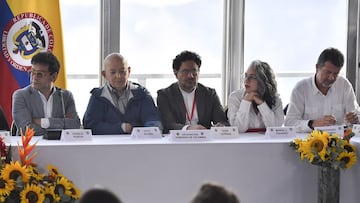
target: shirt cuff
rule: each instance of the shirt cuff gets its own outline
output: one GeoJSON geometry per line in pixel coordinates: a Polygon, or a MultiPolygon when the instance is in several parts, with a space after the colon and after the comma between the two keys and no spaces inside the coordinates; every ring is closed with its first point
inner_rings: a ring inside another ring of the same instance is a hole
{"type": "Polygon", "coordinates": [[[188,125],[186,125],[184,126],[183,126],[182,130],[188,130],[186,129],[190,126],[188,125]]]}
{"type": "Polygon", "coordinates": [[[50,127],[50,122],[48,118],[41,118],[41,127],[46,129],[50,127]]]}

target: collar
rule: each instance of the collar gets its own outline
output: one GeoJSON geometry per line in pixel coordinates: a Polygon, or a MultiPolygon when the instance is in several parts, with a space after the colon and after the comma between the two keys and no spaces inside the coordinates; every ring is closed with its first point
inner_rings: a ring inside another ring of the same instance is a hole
{"type": "Polygon", "coordinates": [[[197,88],[197,84],[195,87],[190,93],[185,91],[180,87],[179,83],[177,83],[178,85],[178,87],[181,93],[184,94],[194,94],[197,88]]]}
{"type": "MultiPolygon", "coordinates": [[[[312,94],[314,95],[319,94],[324,95],[318,88],[316,85],[315,81],[316,79],[316,74],[311,77],[311,78],[312,94]]],[[[331,93],[333,91],[333,87],[337,81],[336,79],[335,81],[329,89],[327,93],[327,95],[331,93]]]]}
{"type": "MultiPolygon", "coordinates": [[[[118,91],[114,88],[111,86],[109,82],[108,83],[107,81],[105,86],[108,88],[109,92],[113,94],[114,93],[118,93],[118,91]]],[[[129,92],[130,88],[130,83],[128,80],[127,83],[123,93],[127,93],[126,94],[129,92]]]]}

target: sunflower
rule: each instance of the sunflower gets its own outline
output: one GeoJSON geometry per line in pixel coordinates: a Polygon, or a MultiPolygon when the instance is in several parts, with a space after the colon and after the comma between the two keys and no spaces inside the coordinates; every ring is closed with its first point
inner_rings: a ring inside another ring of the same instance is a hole
{"type": "Polygon", "coordinates": [[[47,165],[47,168],[49,172],[49,176],[53,177],[55,179],[59,176],[63,176],[59,171],[57,167],[52,165],[47,165]]]}
{"type": "Polygon", "coordinates": [[[26,168],[28,168],[28,170],[30,177],[31,177],[37,181],[38,181],[38,182],[43,180],[44,176],[43,174],[39,173],[39,172],[36,167],[34,167],[30,165],[26,168]]]}
{"type": "Polygon", "coordinates": [[[69,181],[70,185],[71,198],[72,197],[74,199],[79,199],[80,197],[81,192],[80,191],[71,181],[69,181]]]}
{"type": "Polygon", "coordinates": [[[65,195],[70,196],[72,195],[70,194],[72,194],[70,190],[71,186],[69,181],[64,177],[58,177],[58,179],[56,181],[55,190],[55,194],[61,197],[65,194],[65,195]]]}
{"type": "Polygon", "coordinates": [[[1,175],[4,180],[8,180],[11,179],[15,181],[20,177],[22,181],[22,182],[27,183],[29,180],[29,174],[28,174],[26,166],[21,166],[19,162],[18,161],[14,162],[12,161],[8,164],[6,164],[2,171],[1,175]]]}
{"type": "Polygon", "coordinates": [[[355,152],[356,150],[355,146],[351,144],[347,141],[344,141],[341,147],[347,151],[348,152],[355,152]]]}
{"type": "Polygon", "coordinates": [[[344,163],[346,168],[350,168],[353,164],[354,165],[357,159],[356,154],[353,152],[343,152],[341,153],[340,153],[337,159],[339,161],[343,163],[344,163]]]}
{"type": "Polygon", "coordinates": [[[54,191],[55,191],[55,186],[54,186],[50,185],[52,186],[47,186],[44,188],[44,192],[45,200],[46,202],[51,203],[60,202],[60,197],[56,195],[54,191]]]}
{"type": "Polygon", "coordinates": [[[15,181],[11,179],[7,180],[5,180],[2,178],[0,178],[0,196],[9,196],[12,190],[14,190],[15,186],[15,181]]]}
{"type": "Polygon", "coordinates": [[[329,134],[327,133],[320,133],[322,132],[316,130],[311,133],[311,135],[307,136],[307,139],[304,143],[303,141],[302,148],[304,154],[305,152],[305,156],[310,159],[308,160],[311,162],[313,161],[314,157],[318,155],[323,161],[325,160],[326,150],[328,144],[328,140],[329,134]]]}
{"type": "Polygon", "coordinates": [[[27,184],[21,193],[20,192],[21,203],[43,203],[44,199],[45,198],[43,193],[42,192],[40,187],[34,184],[27,184]]]}

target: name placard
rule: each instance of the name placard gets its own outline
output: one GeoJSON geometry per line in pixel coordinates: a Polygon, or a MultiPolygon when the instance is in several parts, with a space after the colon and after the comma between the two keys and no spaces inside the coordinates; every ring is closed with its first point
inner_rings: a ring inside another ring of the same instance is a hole
{"type": "Polygon", "coordinates": [[[353,124],[352,128],[352,132],[356,135],[354,136],[360,136],[360,124],[353,124]]]}
{"type": "Polygon", "coordinates": [[[318,130],[325,131],[329,133],[330,134],[337,134],[341,137],[343,136],[344,132],[344,126],[342,125],[336,125],[332,126],[328,126],[316,127],[313,129],[318,130]]]}
{"type": "Polygon", "coordinates": [[[238,128],[235,126],[226,126],[222,127],[211,127],[212,138],[220,139],[237,138],[239,137],[238,128]]]}
{"type": "Polygon", "coordinates": [[[147,139],[158,138],[162,138],[162,135],[160,129],[157,127],[134,127],[131,134],[131,138],[136,139],[147,139]]]}
{"type": "Polygon", "coordinates": [[[209,130],[170,130],[170,139],[174,141],[207,141],[211,139],[211,131],[209,130]]]}
{"type": "Polygon", "coordinates": [[[63,141],[71,142],[72,141],[91,141],[92,139],[92,131],[89,129],[63,129],[62,131],[60,140],[63,141]]]}
{"type": "Polygon", "coordinates": [[[2,137],[4,142],[6,143],[10,143],[11,142],[11,138],[10,133],[11,132],[7,131],[0,130],[0,137],[2,137]]]}
{"type": "Polygon", "coordinates": [[[265,136],[269,138],[292,138],[296,137],[295,127],[267,127],[266,129],[265,136]]]}

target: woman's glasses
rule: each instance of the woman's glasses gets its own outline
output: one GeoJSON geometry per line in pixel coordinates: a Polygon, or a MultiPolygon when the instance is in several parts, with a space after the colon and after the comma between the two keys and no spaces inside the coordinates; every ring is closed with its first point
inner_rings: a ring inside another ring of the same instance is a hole
{"type": "Polygon", "coordinates": [[[243,74],[243,79],[244,81],[249,80],[247,81],[257,80],[257,79],[256,75],[250,74],[248,75],[246,72],[244,76],[243,74]]]}

